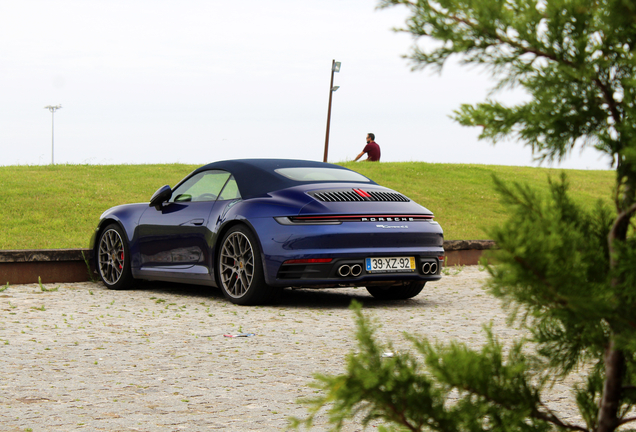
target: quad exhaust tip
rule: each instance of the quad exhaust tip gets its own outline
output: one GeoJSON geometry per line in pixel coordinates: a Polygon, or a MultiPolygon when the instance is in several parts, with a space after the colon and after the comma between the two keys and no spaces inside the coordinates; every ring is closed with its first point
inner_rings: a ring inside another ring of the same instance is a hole
{"type": "Polygon", "coordinates": [[[342,277],[346,277],[350,275],[351,271],[351,267],[348,265],[341,265],[338,270],[338,274],[342,277]]]}
{"type": "Polygon", "coordinates": [[[422,273],[426,275],[433,274],[437,274],[438,268],[438,264],[435,262],[425,262],[422,266],[422,273]]]}
{"type": "MultiPolygon", "coordinates": [[[[356,264],[350,265],[344,264],[338,268],[337,272],[340,277],[349,277],[347,276],[357,277],[361,275],[363,269],[360,264],[356,264]]],[[[422,265],[421,270],[424,275],[432,275],[437,274],[439,266],[436,262],[424,262],[422,265]]]]}
{"type": "Polygon", "coordinates": [[[360,264],[346,265],[347,264],[340,266],[338,269],[338,275],[342,277],[352,276],[353,277],[357,277],[361,275],[362,271],[362,267],[360,264]]]}

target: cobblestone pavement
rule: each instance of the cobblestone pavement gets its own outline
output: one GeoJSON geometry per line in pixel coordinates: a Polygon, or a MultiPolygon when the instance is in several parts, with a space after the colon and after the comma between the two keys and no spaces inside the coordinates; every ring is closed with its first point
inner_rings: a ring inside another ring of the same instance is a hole
{"type": "MultiPolygon", "coordinates": [[[[395,302],[377,302],[362,289],[324,290],[286,290],[279,305],[263,307],[240,307],[227,302],[218,291],[205,288],[158,284],[127,291],[110,291],[99,283],[45,284],[46,293],[37,285],[11,286],[0,294],[0,350],[3,377],[0,381],[0,431],[197,431],[218,430],[241,431],[285,431],[289,416],[305,417],[307,409],[296,402],[297,398],[314,394],[308,385],[314,373],[342,373],[346,354],[355,348],[353,313],[347,308],[353,298],[363,303],[365,312],[383,324],[377,335],[383,340],[391,339],[398,350],[410,348],[402,333],[417,334],[442,341],[456,339],[478,347],[484,340],[482,325],[492,321],[495,333],[504,341],[520,334],[507,326],[498,302],[481,289],[487,275],[475,267],[469,267],[429,285],[415,299],[395,302]],[[228,338],[225,334],[255,333],[254,337],[228,338]]],[[[565,387],[557,385],[549,406],[569,418],[572,407],[566,404],[565,387]]],[[[326,430],[324,419],[319,418],[315,430],[326,430]]],[[[349,424],[346,431],[362,430],[358,424],[349,424]]]]}

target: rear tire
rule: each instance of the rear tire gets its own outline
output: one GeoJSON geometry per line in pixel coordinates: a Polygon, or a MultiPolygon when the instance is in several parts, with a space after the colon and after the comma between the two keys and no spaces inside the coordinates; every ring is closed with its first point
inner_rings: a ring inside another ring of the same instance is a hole
{"type": "Polygon", "coordinates": [[[131,265],[129,249],[123,229],[118,224],[110,224],[104,229],[99,238],[97,252],[97,266],[100,277],[107,288],[115,290],[127,289],[133,286],[134,282],[131,271],[131,265]]]}
{"type": "Polygon", "coordinates": [[[225,297],[234,304],[245,305],[256,305],[270,303],[276,300],[283,288],[271,287],[265,283],[260,247],[257,239],[250,229],[242,225],[238,225],[231,228],[225,235],[220,244],[217,263],[217,268],[219,283],[225,297]]]}
{"type": "Polygon", "coordinates": [[[418,295],[423,289],[426,282],[415,281],[413,282],[406,282],[400,286],[384,286],[366,287],[367,291],[375,298],[381,300],[400,300],[412,298],[418,295]]]}

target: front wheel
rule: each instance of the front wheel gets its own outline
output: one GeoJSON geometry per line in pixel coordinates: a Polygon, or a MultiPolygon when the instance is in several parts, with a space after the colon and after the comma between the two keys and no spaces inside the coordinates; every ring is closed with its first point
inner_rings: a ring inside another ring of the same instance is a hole
{"type": "Polygon", "coordinates": [[[247,227],[240,225],[230,229],[223,238],[218,256],[218,264],[217,268],[219,281],[225,297],[233,303],[243,305],[254,305],[268,303],[274,301],[282,289],[268,286],[265,281],[259,245],[256,237],[247,227]]]}
{"type": "Polygon", "coordinates": [[[386,286],[366,287],[367,291],[375,298],[381,300],[400,300],[412,298],[418,295],[423,289],[426,282],[415,281],[413,282],[406,282],[398,286],[386,286]]]}
{"type": "Polygon", "coordinates": [[[100,277],[107,288],[116,290],[130,288],[133,284],[134,280],[132,276],[129,249],[125,240],[126,236],[121,227],[116,224],[111,224],[104,229],[99,238],[97,254],[97,265],[100,277]]]}

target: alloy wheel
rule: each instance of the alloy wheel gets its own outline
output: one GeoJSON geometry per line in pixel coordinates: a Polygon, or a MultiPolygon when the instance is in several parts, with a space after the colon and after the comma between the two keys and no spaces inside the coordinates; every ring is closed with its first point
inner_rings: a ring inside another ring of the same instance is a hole
{"type": "Polygon", "coordinates": [[[98,255],[99,270],[104,282],[110,285],[116,284],[119,280],[124,270],[125,258],[125,253],[123,241],[119,233],[113,229],[108,229],[101,237],[98,255]]]}
{"type": "Polygon", "coordinates": [[[232,297],[237,298],[243,297],[251,287],[254,275],[254,255],[252,246],[247,236],[237,230],[228,236],[222,246],[220,258],[220,272],[221,282],[225,291],[232,297]]]}

